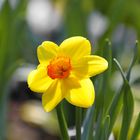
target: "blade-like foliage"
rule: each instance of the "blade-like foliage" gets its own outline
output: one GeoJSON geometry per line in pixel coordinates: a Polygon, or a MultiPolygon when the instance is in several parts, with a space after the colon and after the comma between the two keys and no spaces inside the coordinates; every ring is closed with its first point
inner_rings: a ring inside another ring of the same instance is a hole
{"type": "Polygon", "coordinates": [[[102,133],[101,140],[108,140],[108,133],[110,121],[110,117],[111,116],[107,115],[104,122],[102,130],[103,132],[102,133]]]}
{"type": "Polygon", "coordinates": [[[140,133],[140,112],[139,114],[136,121],[132,134],[131,140],[138,140],[138,137],[140,133]]]}
{"type": "Polygon", "coordinates": [[[126,78],[129,82],[130,79],[130,76],[132,68],[134,65],[138,57],[138,42],[137,40],[134,48],[134,54],[131,62],[127,72],[126,78]]]}
{"type": "Polygon", "coordinates": [[[109,87],[109,80],[111,72],[112,62],[112,50],[110,41],[107,39],[105,43],[104,47],[101,48],[100,55],[107,59],[109,65],[109,69],[105,72],[104,73],[102,77],[97,77],[95,80],[96,97],[95,106],[94,106],[87,111],[86,117],[83,124],[83,130],[82,138],[83,140],[87,140],[92,139],[93,135],[93,132],[94,128],[95,127],[95,134],[94,139],[98,138],[99,139],[100,134],[101,136],[101,131],[102,123],[104,123],[104,121],[105,117],[103,120],[104,115],[103,114],[107,105],[110,102],[108,102],[106,97],[110,96],[108,91],[110,90],[109,87]],[[96,121],[97,121],[96,125],[94,126],[94,123],[96,121]],[[97,83],[97,87],[96,85],[97,83]]]}
{"type": "MultiPolygon", "coordinates": [[[[0,138],[1,140],[5,140],[6,134],[7,111],[8,105],[8,99],[9,87],[8,89],[9,79],[10,79],[13,72],[17,67],[18,64],[16,63],[18,58],[19,58],[19,47],[17,44],[17,43],[20,39],[21,27],[19,31],[18,25],[21,25],[21,21],[16,17],[16,15],[24,11],[20,9],[18,10],[17,10],[18,8],[12,9],[11,4],[10,6],[9,0],[5,0],[2,5],[1,9],[0,10],[0,90],[1,88],[0,101],[0,138]],[[16,9],[17,11],[15,15],[15,13],[16,9]]],[[[19,5],[21,6],[24,0],[23,1],[19,1],[19,5]]]]}
{"type": "Polygon", "coordinates": [[[134,106],[134,102],[131,89],[129,84],[126,78],[125,77],[125,76],[119,63],[115,58],[114,61],[121,74],[123,78],[124,86],[123,102],[123,117],[121,129],[120,131],[119,140],[127,140],[128,133],[130,126],[130,124],[132,119],[134,106]]]}

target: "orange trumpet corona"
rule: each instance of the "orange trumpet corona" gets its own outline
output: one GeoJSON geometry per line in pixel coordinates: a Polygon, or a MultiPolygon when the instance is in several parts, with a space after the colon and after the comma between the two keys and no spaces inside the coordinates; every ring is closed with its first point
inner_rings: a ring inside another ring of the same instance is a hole
{"type": "Polygon", "coordinates": [[[49,65],[47,67],[47,72],[48,76],[52,78],[53,79],[59,78],[60,79],[67,78],[69,75],[72,68],[71,66],[70,59],[70,58],[64,56],[61,56],[57,57],[51,60],[49,65]]]}

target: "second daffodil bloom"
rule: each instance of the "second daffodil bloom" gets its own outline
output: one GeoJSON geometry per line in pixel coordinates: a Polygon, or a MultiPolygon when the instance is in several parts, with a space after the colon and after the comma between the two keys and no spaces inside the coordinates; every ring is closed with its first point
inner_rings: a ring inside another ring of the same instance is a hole
{"type": "Polygon", "coordinates": [[[90,43],[87,39],[83,37],[78,36],[76,37],[72,37],[65,40],[59,46],[54,43],[49,41],[45,41],[39,46],[37,50],[37,54],[39,62],[38,68],[32,71],[31,71],[28,77],[28,85],[31,90],[39,93],[43,93],[42,98],[42,102],[44,109],[48,112],[55,108],[60,101],[65,98],[68,102],[76,106],[87,108],[91,106],[92,106],[93,102],[94,102],[95,94],[94,87],[92,82],[90,79],[91,76],[94,76],[104,71],[108,68],[108,62],[103,58],[99,56],[93,55],[91,55],[91,47],[90,43]]]}

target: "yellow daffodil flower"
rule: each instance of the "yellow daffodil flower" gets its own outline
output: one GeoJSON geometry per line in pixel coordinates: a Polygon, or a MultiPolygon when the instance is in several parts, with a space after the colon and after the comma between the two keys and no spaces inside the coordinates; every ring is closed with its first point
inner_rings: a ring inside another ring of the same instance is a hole
{"type": "Polygon", "coordinates": [[[39,93],[43,93],[42,98],[42,102],[44,109],[48,112],[55,108],[58,103],[63,99],[65,98],[67,101],[76,106],[87,108],[91,106],[92,106],[95,97],[95,93],[93,84],[89,77],[94,76],[104,71],[108,68],[108,62],[103,58],[99,56],[93,55],[91,55],[91,46],[89,41],[85,38],[78,36],[76,37],[72,37],[63,41],[60,45],[59,47],[54,43],[49,41],[45,41],[38,47],[37,51],[37,55],[39,60],[39,64],[36,70],[31,71],[28,77],[28,85],[31,90],[39,93]]]}

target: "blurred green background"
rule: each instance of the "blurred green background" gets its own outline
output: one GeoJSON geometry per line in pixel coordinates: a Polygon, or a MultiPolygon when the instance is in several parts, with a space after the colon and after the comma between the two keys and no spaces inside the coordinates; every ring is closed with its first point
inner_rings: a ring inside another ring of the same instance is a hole
{"type": "MultiPolygon", "coordinates": [[[[91,41],[93,54],[100,54],[101,47],[105,45],[105,40],[108,38],[111,42],[113,57],[117,58],[125,71],[127,69],[133,54],[132,52],[135,45],[135,41],[140,39],[140,0],[0,0],[0,140],[48,140],[59,139],[59,132],[55,112],[47,113],[44,112],[41,105],[41,98],[37,94],[33,93],[28,89],[26,81],[28,73],[35,68],[38,62],[36,54],[36,49],[41,42],[45,40],[50,40],[60,44],[65,39],[72,36],[83,36],[87,38],[91,41]]],[[[140,46],[138,49],[138,60],[132,71],[131,79],[130,81],[135,103],[134,120],[140,110],[140,46]]],[[[113,68],[108,82],[110,88],[107,107],[108,106],[116,90],[118,89],[122,81],[121,77],[114,67],[113,68]]],[[[74,107],[65,102],[68,109],[65,112],[69,127],[72,128],[74,124],[74,107]]],[[[117,133],[117,128],[115,132],[117,133]]]]}

